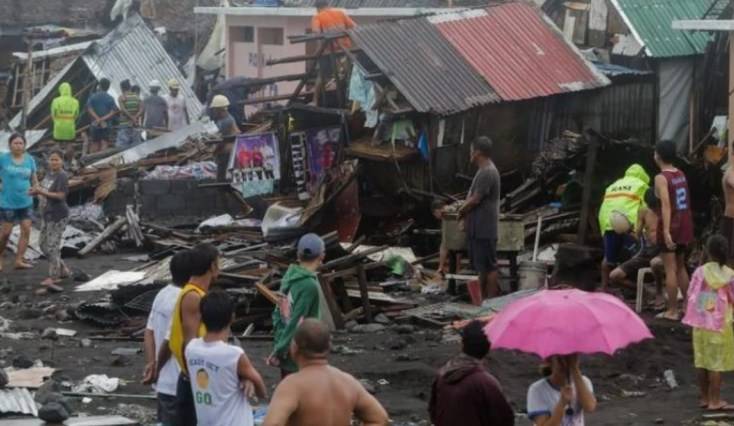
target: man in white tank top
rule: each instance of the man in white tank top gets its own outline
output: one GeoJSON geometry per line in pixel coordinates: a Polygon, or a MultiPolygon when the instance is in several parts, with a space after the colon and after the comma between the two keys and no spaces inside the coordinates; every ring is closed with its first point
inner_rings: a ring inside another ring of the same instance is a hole
{"type": "Polygon", "coordinates": [[[202,321],[208,331],[204,337],[192,340],[185,348],[186,360],[194,399],[198,426],[253,426],[253,412],[241,383],[248,381],[254,384],[255,392],[258,397],[263,399],[267,398],[267,391],[263,380],[246,355],[241,347],[227,344],[234,311],[234,306],[228,295],[221,291],[213,291],[202,298],[200,308],[202,321]]]}

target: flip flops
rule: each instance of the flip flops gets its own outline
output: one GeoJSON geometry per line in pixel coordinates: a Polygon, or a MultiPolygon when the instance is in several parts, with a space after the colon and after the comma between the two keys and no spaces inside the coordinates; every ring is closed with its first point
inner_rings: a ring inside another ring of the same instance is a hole
{"type": "Polygon", "coordinates": [[[674,317],[670,317],[666,311],[664,311],[659,313],[654,317],[657,319],[663,319],[665,320],[677,322],[681,320],[681,318],[680,314],[678,314],[674,317]]]}

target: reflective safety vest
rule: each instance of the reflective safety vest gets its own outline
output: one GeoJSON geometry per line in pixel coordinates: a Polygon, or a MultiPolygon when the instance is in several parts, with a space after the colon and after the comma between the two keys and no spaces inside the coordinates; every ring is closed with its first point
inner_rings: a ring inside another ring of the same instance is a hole
{"type": "Polygon", "coordinates": [[[641,166],[637,164],[634,164],[627,169],[624,177],[616,181],[606,189],[604,197],[599,213],[599,226],[602,234],[613,229],[610,219],[613,212],[618,211],[626,216],[629,221],[632,225],[632,232],[637,224],[637,220],[640,207],[644,205],[644,196],[649,187],[650,178],[641,166]]]}

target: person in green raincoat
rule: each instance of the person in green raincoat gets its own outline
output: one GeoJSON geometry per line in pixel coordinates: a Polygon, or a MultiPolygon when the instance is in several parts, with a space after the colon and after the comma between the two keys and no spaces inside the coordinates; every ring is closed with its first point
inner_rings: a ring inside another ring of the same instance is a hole
{"type": "Polygon", "coordinates": [[[273,313],[273,324],[274,346],[273,351],[266,364],[280,368],[282,378],[298,371],[298,367],[292,359],[290,353],[291,342],[300,323],[307,318],[321,319],[323,309],[320,294],[320,285],[316,274],[323,261],[325,254],[325,243],[317,234],[306,234],[299,241],[297,249],[298,255],[298,264],[291,264],[282,280],[280,290],[280,300],[273,313]]]}
{"type": "Polygon", "coordinates": [[[51,108],[51,112],[53,123],[53,138],[58,142],[69,142],[76,140],[76,120],[78,119],[80,112],[78,100],[73,97],[71,85],[65,81],[59,87],[59,96],[52,101],[51,108]]]}
{"type": "Polygon", "coordinates": [[[636,245],[634,234],[635,229],[638,225],[638,211],[644,204],[644,195],[649,187],[650,177],[639,164],[633,164],[626,171],[624,176],[607,187],[602,204],[599,211],[599,227],[604,240],[604,258],[601,265],[602,277],[602,291],[607,289],[611,270],[623,261],[625,252],[632,253],[636,245]]]}

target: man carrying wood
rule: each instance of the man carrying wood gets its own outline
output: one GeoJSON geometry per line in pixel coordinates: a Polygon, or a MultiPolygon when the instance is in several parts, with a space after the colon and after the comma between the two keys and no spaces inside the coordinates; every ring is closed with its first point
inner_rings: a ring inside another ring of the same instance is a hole
{"type": "Polygon", "coordinates": [[[299,324],[306,318],[320,319],[322,310],[320,306],[320,286],[316,273],[321,265],[325,256],[325,243],[317,234],[306,234],[299,241],[297,249],[298,264],[290,265],[282,281],[280,290],[281,298],[273,314],[274,349],[267,361],[268,365],[279,367],[283,378],[297,371],[298,367],[290,356],[289,349],[294,335],[299,324]]]}

